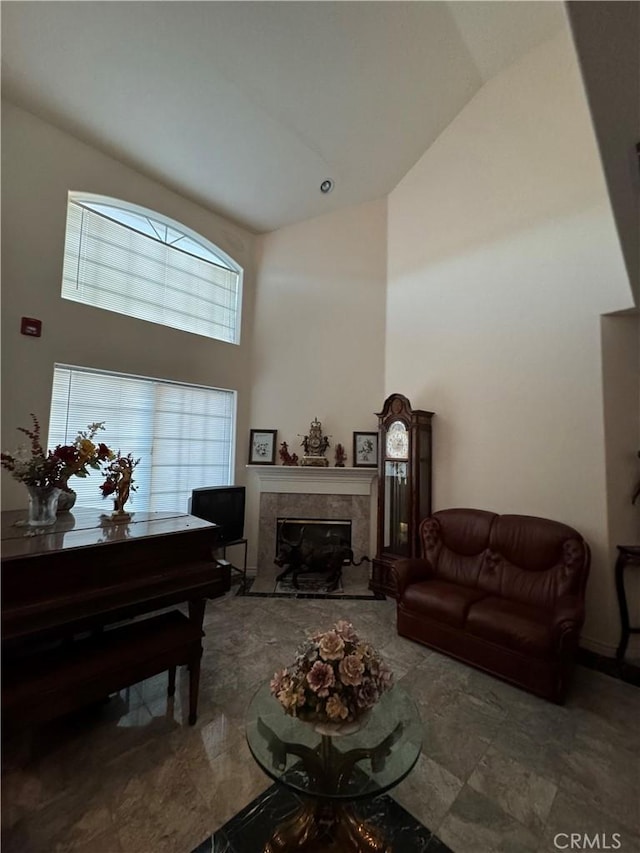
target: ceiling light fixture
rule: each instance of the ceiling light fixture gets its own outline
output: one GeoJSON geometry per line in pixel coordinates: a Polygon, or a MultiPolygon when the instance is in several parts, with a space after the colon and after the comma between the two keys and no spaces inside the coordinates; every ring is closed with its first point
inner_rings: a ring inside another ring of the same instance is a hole
{"type": "Polygon", "coordinates": [[[333,179],[327,178],[322,182],[320,186],[320,190],[323,194],[327,194],[331,192],[334,187],[334,183],[333,179]]]}

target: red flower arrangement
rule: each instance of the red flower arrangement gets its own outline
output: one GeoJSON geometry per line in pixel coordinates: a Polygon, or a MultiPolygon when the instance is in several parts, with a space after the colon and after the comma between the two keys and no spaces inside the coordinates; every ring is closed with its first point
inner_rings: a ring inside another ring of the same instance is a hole
{"type": "Polygon", "coordinates": [[[99,430],[105,430],[104,422],[98,422],[88,425],[87,429],[79,432],[72,444],[68,445],[58,445],[53,452],[54,456],[62,461],[61,479],[61,488],[69,490],[68,481],[71,476],[82,478],[86,477],[90,474],[89,468],[99,469],[103,463],[110,461],[115,455],[111,449],[104,443],[95,443],[93,440],[99,430]]]}

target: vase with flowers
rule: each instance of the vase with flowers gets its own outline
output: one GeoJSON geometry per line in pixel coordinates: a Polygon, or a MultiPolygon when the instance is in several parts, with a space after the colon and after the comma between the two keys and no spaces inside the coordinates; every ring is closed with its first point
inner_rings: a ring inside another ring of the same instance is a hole
{"type": "Polygon", "coordinates": [[[61,496],[70,491],[69,480],[70,476],[87,477],[90,468],[98,468],[105,462],[114,457],[113,452],[103,443],[96,444],[93,440],[98,430],[105,428],[103,423],[90,424],[85,431],[81,431],[71,445],[58,445],[53,451],[45,449],[42,444],[40,422],[32,412],[32,428],[17,427],[19,431],[25,434],[29,440],[29,444],[20,446],[15,453],[1,453],[0,458],[2,466],[10,472],[14,478],[26,486],[29,493],[29,510],[27,524],[35,527],[52,525],[55,521],[61,496]]]}
{"type": "Polygon", "coordinates": [[[72,443],[67,445],[58,445],[52,453],[63,462],[60,477],[60,487],[62,491],[58,501],[58,512],[70,510],[75,503],[76,494],[69,484],[70,477],[86,478],[90,473],[90,469],[98,470],[105,463],[112,459],[116,456],[105,443],[93,441],[98,432],[105,429],[105,422],[97,422],[88,425],[86,429],[79,431],[72,443]]]}
{"type": "Polygon", "coordinates": [[[393,673],[372,646],[357,635],[351,623],[341,619],[327,631],[311,635],[307,644],[298,651],[293,665],[275,673],[270,685],[271,692],[283,707],[286,713],[314,724],[318,733],[334,735],[347,734],[358,729],[382,694],[393,686],[393,673]]]}
{"type": "Polygon", "coordinates": [[[55,523],[57,504],[60,493],[62,462],[52,451],[46,451],[41,443],[40,424],[36,416],[32,412],[31,416],[33,424],[31,429],[21,427],[17,429],[29,438],[29,445],[22,445],[12,454],[3,452],[0,456],[1,465],[11,473],[14,478],[25,485],[29,493],[29,510],[27,522],[29,526],[47,526],[55,523]]]}
{"type": "Polygon", "coordinates": [[[138,490],[133,484],[133,472],[141,459],[134,459],[131,453],[124,455],[119,451],[105,469],[105,480],[100,488],[104,497],[114,496],[114,510],[111,516],[112,521],[128,521],[132,516],[123,508],[129,499],[131,492],[138,490]]]}

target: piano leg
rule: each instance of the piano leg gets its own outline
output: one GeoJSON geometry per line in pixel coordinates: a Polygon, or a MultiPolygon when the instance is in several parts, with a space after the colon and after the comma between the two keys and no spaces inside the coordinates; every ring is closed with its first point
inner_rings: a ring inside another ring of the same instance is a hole
{"type": "Polygon", "coordinates": [[[169,669],[168,674],[168,696],[170,697],[174,696],[175,692],[176,676],[176,667],[174,666],[169,669]]]}
{"type": "Polygon", "coordinates": [[[189,600],[188,604],[189,614],[189,618],[198,625],[201,631],[202,629],[206,601],[203,597],[198,599],[189,600]]]}
{"type": "Polygon", "coordinates": [[[194,725],[197,719],[197,708],[199,689],[199,685],[201,658],[202,650],[201,653],[193,658],[190,666],[189,693],[189,715],[188,719],[189,725],[194,725]]]}
{"type": "MultiPolygon", "coordinates": [[[[193,656],[189,664],[189,715],[188,719],[189,725],[194,725],[197,719],[197,709],[202,650],[201,644],[199,654],[193,656]]],[[[203,623],[206,599],[200,598],[189,601],[189,617],[198,627],[201,632],[203,623]]]]}

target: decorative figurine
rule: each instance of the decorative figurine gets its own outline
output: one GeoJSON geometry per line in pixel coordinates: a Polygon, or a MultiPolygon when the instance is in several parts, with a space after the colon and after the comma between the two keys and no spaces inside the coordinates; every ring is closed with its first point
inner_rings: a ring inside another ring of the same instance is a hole
{"type": "Polygon", "coordinates": [[[302,461],[302,466],[308,466],[327,467],[329,464],[328,460],[324,457],[324,453],[330,445],[329,437],[322,434],[322,425],[316,417],[310,424],[309,434],[304,436],[301,445],[304,449],[304,455],[302,461]]]}
{"type": "Polygon", "coordinates": [[[123,507],[128,500],[132,491],[136,491],[137,487],[133,485],[133,471],[139,463],[140,459],[135,460],[130,452],[125,456],[118,452],[115,458],[105,469],[105,481],[100,488],[104,497],[113,496],[114,502],[114,510],[110,517],[112,521],[127,521],[131,519],[131,515],[123,507]]]}
{"type": "Polygon", "coordinates": [[[297,466],[299,458],[297,454],[290,454],[288,450],[288,446],[287,442],[282,442],[279,451],[279,455],[283,465],[288,466],[297,466]]]}
{"type": "Polygon", "coordinates": [[[345,449],[342,444],[337,444],[335,450],[335,467],[345,467],[345,463],[347,456],[345,449]]]}

